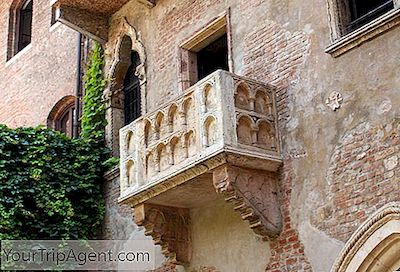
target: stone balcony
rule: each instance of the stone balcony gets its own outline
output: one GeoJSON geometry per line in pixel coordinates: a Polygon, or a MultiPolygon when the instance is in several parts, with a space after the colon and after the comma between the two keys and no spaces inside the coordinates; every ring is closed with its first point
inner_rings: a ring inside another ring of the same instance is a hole
{"type": "Polygon", "coordinates": [[[134,209],[136,223],[145,226],[148,234],[153,236],[154,240],[163,247],[165,255],[179,263],[184,263],[190,260],[190,221],[188,209],[201,206],[221,195],[229,202],[234,203],[234,209],[240,212],[244,220],[248,220],[255,233],[268,239],[279,234],[281,227],[280,207],[277,194],[277,171],[281,164],[280,145],[277,123],[275,87],[219,70],[192,86],[176,99],[145,115],[120,130],[121,161],[120,166],[120,202],[131,204],[134,209]],[[166,233],[178,235],[180,239],[170,238],[166,233]],[[168,215],[161,224],[159,214],[168,215]],[[172,222],[164,222],[166,218],[174,218],[172,222]]]}

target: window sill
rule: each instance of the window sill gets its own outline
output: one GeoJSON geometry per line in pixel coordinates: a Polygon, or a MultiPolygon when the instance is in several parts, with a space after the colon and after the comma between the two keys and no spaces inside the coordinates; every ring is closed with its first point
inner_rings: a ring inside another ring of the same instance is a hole
{"type": "Polygon", "coordinates": [[[13,63],[18,59],[32,48],[32,43],[31,43],[28,45],[16,54],[13,56],[8,60],[7,61],[5,65],[7,67],[13,63]]]}
{"type": "Polygon", "coordinates": [[[325,49],[325,52],[330,54],[334,57],[337,57],[349,51],[354,48],[359,46],[363,43],[376,37],[394,27],[400,24],[400,8],[395,8],[378,18],[348,34],[335,41],[325,49]]]}

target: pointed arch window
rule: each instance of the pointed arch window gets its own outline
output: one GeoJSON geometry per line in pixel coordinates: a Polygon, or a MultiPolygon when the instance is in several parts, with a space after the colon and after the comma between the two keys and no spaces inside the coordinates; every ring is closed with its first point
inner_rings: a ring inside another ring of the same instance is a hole
{"type": "Polygon", "coordinates": [[[141,116],[141,98],[140,81],[136,73],[137,68],[140,63],[140,59],[138,53],[132,50],[130,58],[131,62],[124,79],[123,92],[124,90],[124,115],[125,125],[129,124],[141,116]]]}

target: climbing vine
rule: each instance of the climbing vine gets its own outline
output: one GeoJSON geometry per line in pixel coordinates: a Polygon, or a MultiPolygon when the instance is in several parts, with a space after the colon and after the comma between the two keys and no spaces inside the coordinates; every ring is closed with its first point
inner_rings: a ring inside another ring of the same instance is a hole
{"type": "Polygon", "coordinates": [[[104,63],[103,52],[101,46],[95,42],[86,71],[85,82],[85,95],[83,101],[83,114],[81,120],[82,131],[81,134],[83,138],[89,140],[102,141],[104,138],[105,127],[107,123],[105,116],[105,108],[102,100],[102,96],[106,82],[102,71],[104,63]]]}
{"type": "Polygon", "coordinates": [[[104,147],[105,128],[107,124],[105,113],[105,105],[102,97],[106,83],[106,80],[103,75],[104,55],[100,44],[94,41],[94,45],[86,71],[85,82],[85,95],[83,99],[83,113],[81,119],[81,137],[85,140],[90,142],[94,145],[98,146],[98,148],[103,150],[104,158],[103,165],[108,168],[115,166],[118,162],[118,158],[110,157],[110,151],[104,147]]]}

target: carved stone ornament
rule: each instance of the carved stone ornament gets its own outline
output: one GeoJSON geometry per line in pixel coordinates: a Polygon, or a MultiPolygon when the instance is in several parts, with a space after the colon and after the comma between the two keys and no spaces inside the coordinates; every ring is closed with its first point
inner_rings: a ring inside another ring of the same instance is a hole
{"type": "Polygon", "coordinates": [[[140,35],[137,31],[128,21],[126,17],[121,19],[116,28],[115,31],[112,31],[113,35],[109,38],[109,42],[106,44],[106,48],[105,53],[107,59],[111,58],[111,61],[105,66],[110,68],[106,72],[106,76],[109,81],[110,79],[109,85],[106,90],[103,96],[104,100],[106,101],[112,97],[116,92],[120,91],[121,87],[115,86],[117,82],[114,82],[115,76],[118,66],[121,62],[121,47],[124,37],[129,36],[132,45],[131,50],[137,52],[139,56],[141,62],[138,66],[136,70],[135,75],[139,78],[141,87],[142,101],[142,107],[145,108],[145,97],[146,93],[144,88],[147,79],[146,76],[146,61],[147,59],[144,46],[140,35]]]}
{"type": "Polygon", "coordinates": [[[278,196],[279,169],[282,163],[277,122],[275,87],[218,70],[189,88],[186,92],[172,101],[127,125],[120,130],[120,193],[119,202],[130,205],[134,210],[136,223],[145,227],[147,235],[151,235],[157,244],[161,245],[164,255],[175,263],[188,263],[190,259],[191,245],[189,232],[190,224],[188,209],[199,208],[220,196],[233,205],[232,207],[241,214],[242,219],[248,221],[251,229],[264,240],[277,237],[282,229],[282,218],[278,196]]]}
{"type": "Polygon", "coordinates": [[[343,97],[342,96],[339,92],[335,91],[333,91],[326,100],[326,105],[334,111],[335,111],[340,108],[343,101],[343,97]]]}
{"type": "Polygon", "coordinates": [[[155,244],[161,246],[162,252],[171,262],[178,264],[186,264],[190,262],[191,256],[191,247],[190,220],[189,209],[163,206],[148,204],[140,204],[134,208],[135,220],[136,224],[145,228],[145,235],[150,235],[153,239],[155,244]]]}
{"type": "Polygon", "coordinates": [[[282,221],[279,202],[278,201],[277,183],[276,182],[277,178],[270,173],[265,171],[253,170],[248,170],[243,168],[225,165],[214,170],[213,175],[213,181],[216,192],[224,195],[226,201],[233,204],[235,210],[240,212],[242,219],[248,221],[252,230],[258,235],[263,237],[266,240],[278,236],[282,227],[282,221]]]}

